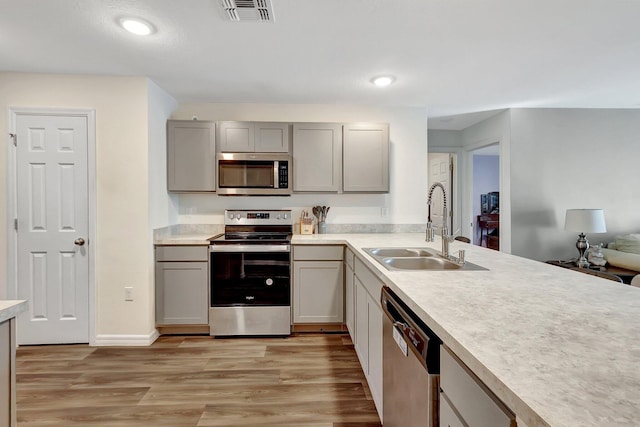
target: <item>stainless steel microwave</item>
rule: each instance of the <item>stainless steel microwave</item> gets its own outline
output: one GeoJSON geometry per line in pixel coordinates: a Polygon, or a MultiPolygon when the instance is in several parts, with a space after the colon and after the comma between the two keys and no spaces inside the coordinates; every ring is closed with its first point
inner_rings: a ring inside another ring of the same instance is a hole
{"type": "Polygon", "coordinates": [[[291,195],[291,155],[287,153],[218,153],[216,158],[217,164],[217,194],[222,195],[291,195]]]}

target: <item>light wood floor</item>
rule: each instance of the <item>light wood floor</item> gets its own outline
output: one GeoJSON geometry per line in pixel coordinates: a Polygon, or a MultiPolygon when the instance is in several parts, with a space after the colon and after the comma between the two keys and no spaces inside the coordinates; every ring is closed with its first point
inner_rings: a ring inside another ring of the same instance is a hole
{"type": "Polygon", "coordinates": [[[177,427],[200,426],[287,426],[310,427],[381,427],[378,416],[351,341],[347,335],[314,335],[305,334],[284,338],[248,338],[216,339],[206,336],[162,336],[151,347],[89,347],[85,345],[45,346],[20,346],[17,351],[17,405],[18,427],[51,426],[170,426],[177,427]]]}

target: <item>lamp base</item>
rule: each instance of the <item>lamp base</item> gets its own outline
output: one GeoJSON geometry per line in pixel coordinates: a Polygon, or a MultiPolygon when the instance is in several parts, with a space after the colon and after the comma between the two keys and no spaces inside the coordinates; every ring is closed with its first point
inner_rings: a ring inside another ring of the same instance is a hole
{"type": "Polygon", "coordinates": [[[589,244],[584,233],[579,233],[578,239],[576,243],[576,247],[579,252],[579,257],[575,265],[580,268],[588,268],[590,265],[585,256],[586,253],[589,248],[589,244]]]}

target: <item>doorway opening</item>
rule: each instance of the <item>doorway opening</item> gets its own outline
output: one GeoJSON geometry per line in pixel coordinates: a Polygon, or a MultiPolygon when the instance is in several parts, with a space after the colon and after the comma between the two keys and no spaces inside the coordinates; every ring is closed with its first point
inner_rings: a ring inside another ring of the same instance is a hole
{"type": "Polygon", "coordinates": [[[495,143],[470,151],[472,167],[472,187],[471,191],[472,203],[472,214],[473,244],[499,250],[500,216],[500,166],[499,143],[495,143]]]}

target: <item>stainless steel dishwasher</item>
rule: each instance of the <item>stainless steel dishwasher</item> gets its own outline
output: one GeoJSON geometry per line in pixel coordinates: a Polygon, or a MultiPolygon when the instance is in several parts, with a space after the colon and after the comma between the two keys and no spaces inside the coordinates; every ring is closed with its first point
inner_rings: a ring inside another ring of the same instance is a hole
{"type": "Polygon", "coordinates": [[[387,286],[382,291],[381,304],[385,314],[383,321],[383,427],[437,427],[439,422],[438,407],[440,361],[439,348],[442,342],[387,286]]]}

